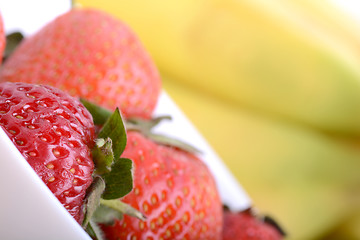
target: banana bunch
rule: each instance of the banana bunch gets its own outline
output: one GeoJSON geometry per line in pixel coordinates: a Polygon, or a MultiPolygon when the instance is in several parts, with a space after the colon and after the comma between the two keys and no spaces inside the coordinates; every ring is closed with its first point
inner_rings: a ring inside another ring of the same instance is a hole
{"type": "Polygon", "coordinates": [[[81,5],[100,8],[111,13],[128,23],[137,33],[157,64],[163,76],[164,88],[203,134],[233,172],[259,208],[275,217],[289,234],[288,239],[320,239],[333,229],[352,217],[354,209],[358,207],[360,191],[360,176],[358,172],[360,165],[360,148],[352,141],[360,136],[360,28],[331,7],[330,0],[321,1],[301,0],[297,1],[275,0],[151,0],[113,1],[77,0],[81,5]]]}
{"type": "MultiPolygon", "coordinates": [[[[261,0],[178,0],[174,1],[156,0],[152,1],[134,0],[132,1],[109,1],[98,5],[129,23],[137,32],[157,63],[161,71],[168,74],[173,79],[243,107],[262,112],[277,118],[288,119],[326,132],[350,135],[360,135],[360,72],[359,27],[352,23],[352,31],[347,29],[325,14],[316,15],[320,11],[316,4],[309,1],[261,0]],[[306,11],[300,7],[302,1],[308,7],[306,11]],[[322,27],[321,19],[327,23],[327,27],[322,27]]],[[[328,9],[329,3],[321,1],[322,9],[328,9]]],[[[83,0],[88,5],[95,5],[97,1],[83,0]]]]}

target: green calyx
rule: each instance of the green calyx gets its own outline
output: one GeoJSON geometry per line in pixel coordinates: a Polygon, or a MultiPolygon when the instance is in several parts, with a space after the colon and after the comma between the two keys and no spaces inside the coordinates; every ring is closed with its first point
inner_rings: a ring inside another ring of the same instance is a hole
{"type": "Polygon", "coordinates": [[[105,187],[101,198],[110,199],[116,199],[124,196],[130,192],[132,188],[132,161],[128,159],[120,157],[125,148],[127,139],[125,129],[119,109],[116,109],[108,118],[97,135],[98,135],[95,146],[92,151],[95,168],[94,175],[103,178],[105,182],[105,187]]]}
{"type": "Polygon", "coordinates": [[[126,158],[122,158],[121,155],[125,148],[127,139],[126,134],[127,131],[137,131],[142,133],[143,135],[157,143],[181,149],[193,153],[199,153],[200,151],[188,144],[176,139],[162,135],[153,133],[152,129],[164,120],[171,120],[171,116],[162,116],[154,118],[150,120],[145,120],[136,118],[128,119],[124,122],[121,116],[119,109],[117,109],[112,113],[106,109],[100,107],[84,99],[80,99],[83,104],[93,116],[94,124],[102,127],[97,134],[98,138],[95,142],[95,146],[92,151],[93,158],[95,166],[94,177],[94,181],[88,192],[85,203],[85,218],[83,223],[83,227],[93,239],[103,240],[103,235],[98,225],[99,223],[106,224],[113,224],[116,219],[121,219],[124,213],[125,214],[145,220],[145,216],[137,210],[119,200],[130,192],[133,188],[132,167],[132,161],[126,158]]]}
{"type": "MultiPolygon", "coordinates": [[[[123,197],[129,193],[133,187],[133,178],[132,174],[133,162],[129,159],[120,157],[125,148],[127,139],[125,128],[119,109],[116,109],[113,113],[107,114],[106,118],[102,118],[101,123],[102,127],[98,133],[95,141],[95,145],[92,150],[92,155],[95,167],[93,175],[93,181],[87,192],[84,203],[84,219],[82,226],[92,238],[100,240],[104,239],[101,228],[97,227],[99,223],[108,223],[117,219],[121,218],[123,214],[127,214],[127,211],[117,208],[110,208],[102,203],[109,201],[120,202],[119,198],[123,197]]],[[[100,123],[97,119],[96,106],[86,101],[85,105],[92,114],[95,124],[100,123]]],[[[138,211],[137,215],[142,215],[138,211]]]]}

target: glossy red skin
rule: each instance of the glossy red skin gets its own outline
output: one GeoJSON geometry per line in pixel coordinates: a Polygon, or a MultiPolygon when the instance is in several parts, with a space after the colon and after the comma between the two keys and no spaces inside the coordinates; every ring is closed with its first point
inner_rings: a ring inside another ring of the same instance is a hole
{"type": "Polygon", "coordinates": [[[2,62],[2,58],[5,47],[6,42],[5,35],[4,25],[3,22],[2,16],[0,13],[0,65],[2,62]]]}
{"type": "Polygon", "coordinates": [[[279,240],[284,239],[282,235],[275,227],[260,220],[255,217],[250,211],[246,211],[235,213],[236,212],[225,211],[224,214],[223,240],[279,240]]]}
{"type": "Polygon", "coordinates": [[[81,8],[72,10],[60,16],[51,22],[34,35],[24,40],[5,63],[0,75],[4,81],[16,81],[47,84],[69,92],[72,96],[80,96],[110,110],[119,107],[124,117],[131,117],[150,118],[159,96],[161,88],[161,82],[157,68],[134,32],[121,21],[99,10],[81,8]]]}
{"type": "Polygon", "coordinates": [[[92,174],[94,167],[89,146],[92,146],[94,137],[94,128],[91,115],[77,100],[62,92],[51,87],[21,83],[14,83],[4,82],[0,84],[0,125],[21,153],[37,174],[73,217],[80,223],[83,217],[82,208],[85,191],[92,181],[92,174]]]}
{"type": "Polygon", "coordinates": [[[222,207],[219,195],[216,188],[214,180],[207,167],[198,158],[191,154],[165,146],[158,145],[147,139],[139,133],[130,131],[128,134],[128,140],[126,148],[122,156],[133,160],[135,165],[134,178],[134,190],[122,199],[146,215],[147,221],[142,221],[133,217],[124,216],[123,220],[117,222],[112,226],[103,226],[106,236],[109,240],[116,239],[151,239],[155,240],[162,239],[199,239],[216,240],[221,239],[222,223],[222,207]]]}

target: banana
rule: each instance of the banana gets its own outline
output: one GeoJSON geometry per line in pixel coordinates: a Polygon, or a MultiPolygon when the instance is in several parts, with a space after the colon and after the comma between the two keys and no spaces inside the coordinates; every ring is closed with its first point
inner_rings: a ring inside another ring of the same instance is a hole
{"type": "Polygon", "coordinates": [[[350,218],[340,225],[335,229],[326,235],[324,239],[329,240],[347,239],[351,240],[355,240],[360,239],[360,207],[351,218],[350,218]]]}
{"type": "Polygon", "coordinates": [[[289,239],[318,239],[349,217],[357,204],[354,200],[359,192],[360,177],[357,170],[360,164],[360,149],[323,133],[332,133],[343,136],[360,136],[360,63],[359,32],[357,26],[344,20],[338,21],[335,16],[339,12],[329,13],[330,1],[242,0],[152,0],[113,1],[77,0],[82,5],[100,8],[113,14],[128,23],[138,34],[165,77],[163,81],[165,89],[196,126],[218,153],[252,198],[255,206],[275,217],[289,234],[289,239]]]}
{"type": "MultiPolygon", "coordinates": [[[[332,134],[360,136],[360,60],[360,55],[356,34],[352,34],[342,26],[333,24],[331,28],[323,28],[319,17],[315,17],[317,8],[313,7],[314,14],[305,15],[305,10],[295,10],[297,4],[282,0],[182,0],[169,1],[161,0],[103,1],[87,0],[78,0],[80,4],[102,8],[127,22],[138,34],[163,73],[188,85],[223,99],[233,104],[256,111],[268,116],[306,125],[332,134]],[[313,16],[314,21],[310,21],[306,16],[313,16]]],[[[330,3],[324,0],[321,7],[326,9],[330,3]]]]}
{"type": "Polygon", "coordinates": [[[255,206],[274,217],[289,234],[288,239],[316,239],[324,234],[339,224],[351,214],[356,203],[353,199],[360,194],[359,186],[360,178],[358,171],[360,164],[360,149],[351,146],[310,129],[274,120],[240,109],[235,105],[230,105],[225,102],[173,81],[164,81],[164,88],[185,113],[214,148],[251,197],[255,206]]]}
{"type": "Polygon", "coordinates": [[[344,47],[348,46],[350,50],[356,52],[356,54],[360,54],[359,44],[360,40],[360,25],[355,22],[359,20],[357,20],[351,16],[346,12],[341,10],[334,0],[328,0],[316,1],[312,0],[290,1],[282,0],[282,4],[286,4],[292,8],[292,12],[298,12],[298,14],[302,14],[304,20],[308,21],[308,25],[315,25],[319,31],[331,31],[332,39],[337,39],[341,38],[343,42],[342,46],[344,47]]]}

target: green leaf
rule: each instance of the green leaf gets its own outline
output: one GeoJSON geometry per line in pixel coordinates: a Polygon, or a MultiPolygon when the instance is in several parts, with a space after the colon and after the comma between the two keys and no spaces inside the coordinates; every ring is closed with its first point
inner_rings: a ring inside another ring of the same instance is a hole
{"type": "Polygon", "coordinates": [[[82,103],[87,109],[91,114],[95,125],[103,125],[108,119],[111,116],[112,112],[95,104],[90,102],[83,98],[79,98],[82,103]]]}
{"type": "Polygon", "coordinates": [[[3,56],[4,61],[10,56],[20,43],[23,39],[24,38],[22,34],[23,33],[17,32],[13,32],[15,33],[8,34],[6,37],[6,44],[4,52],[2,58],[3,56]]]}
{"type": "Polygon", "coordinates": [[[123,197],[131,191],[133,187],[132,168],[133,164],[132,160],[125,158],[121,158],[114,163],[112,167],[111,172],[104,174],[103,177],[105,180],[106,185],[105,190],[101,198],[108,199],[115,199],[123,197]]]}
{"type": "MultiPolygon", "coordinates": [[[[112,208],[100,204],[100,205],[96,210],[92,218],[95,222],[109,225],[113,225],[116,219],[117,219],[121,220],[123,217],[123,213],[112,208]]],[[[111,201],[113,200],[109,200],[107,201],[111,201]]]]}
{"type": "Polygon", "coordinates": [[[123,202],[118,199],[110,200],[100,199],[101,206],[102,205],[108,207],[117,211],[123,214],[124,214],[135,217],[139,219],[144,221],[146,220],[146,216],[145,216],[139,211],[128,204],[127,204],[123,202]]]}
{"type": "Polygon", "coordinates": [[[95,140],[96,143],[94,148],[92,149],[92,153],[93,159],[95,166],[95,174],[102,175],[111,171],[111,167],[114,161],[114,157],[112,145],[112,140],[109,138],[105,139],[101,138],[95,140]]]}
{"type": "Polygon", "coordinates": [[[85,230],[93,214],[96,210],[96,209],[100,204],[100,199],[103,192],[105,188],[105,184],[104,180],[100,177],[96,176],[87,191],[87,194],[85,198],[85,214],[84,219],[82,225],[85,230]]]}
{"type": "Polygon", "coordinates": [[[127,138],[126,136],[126,132],[122,118],[120,112],[118,108],[117,107],[113,114],[109,117],[103,126],[98,135],[98,138],[103,138],[105,139],[109,137],[112,141],[113,151],[115,161],[120,158],[120,156],[124,150],[126,145],[127,138]]]}

